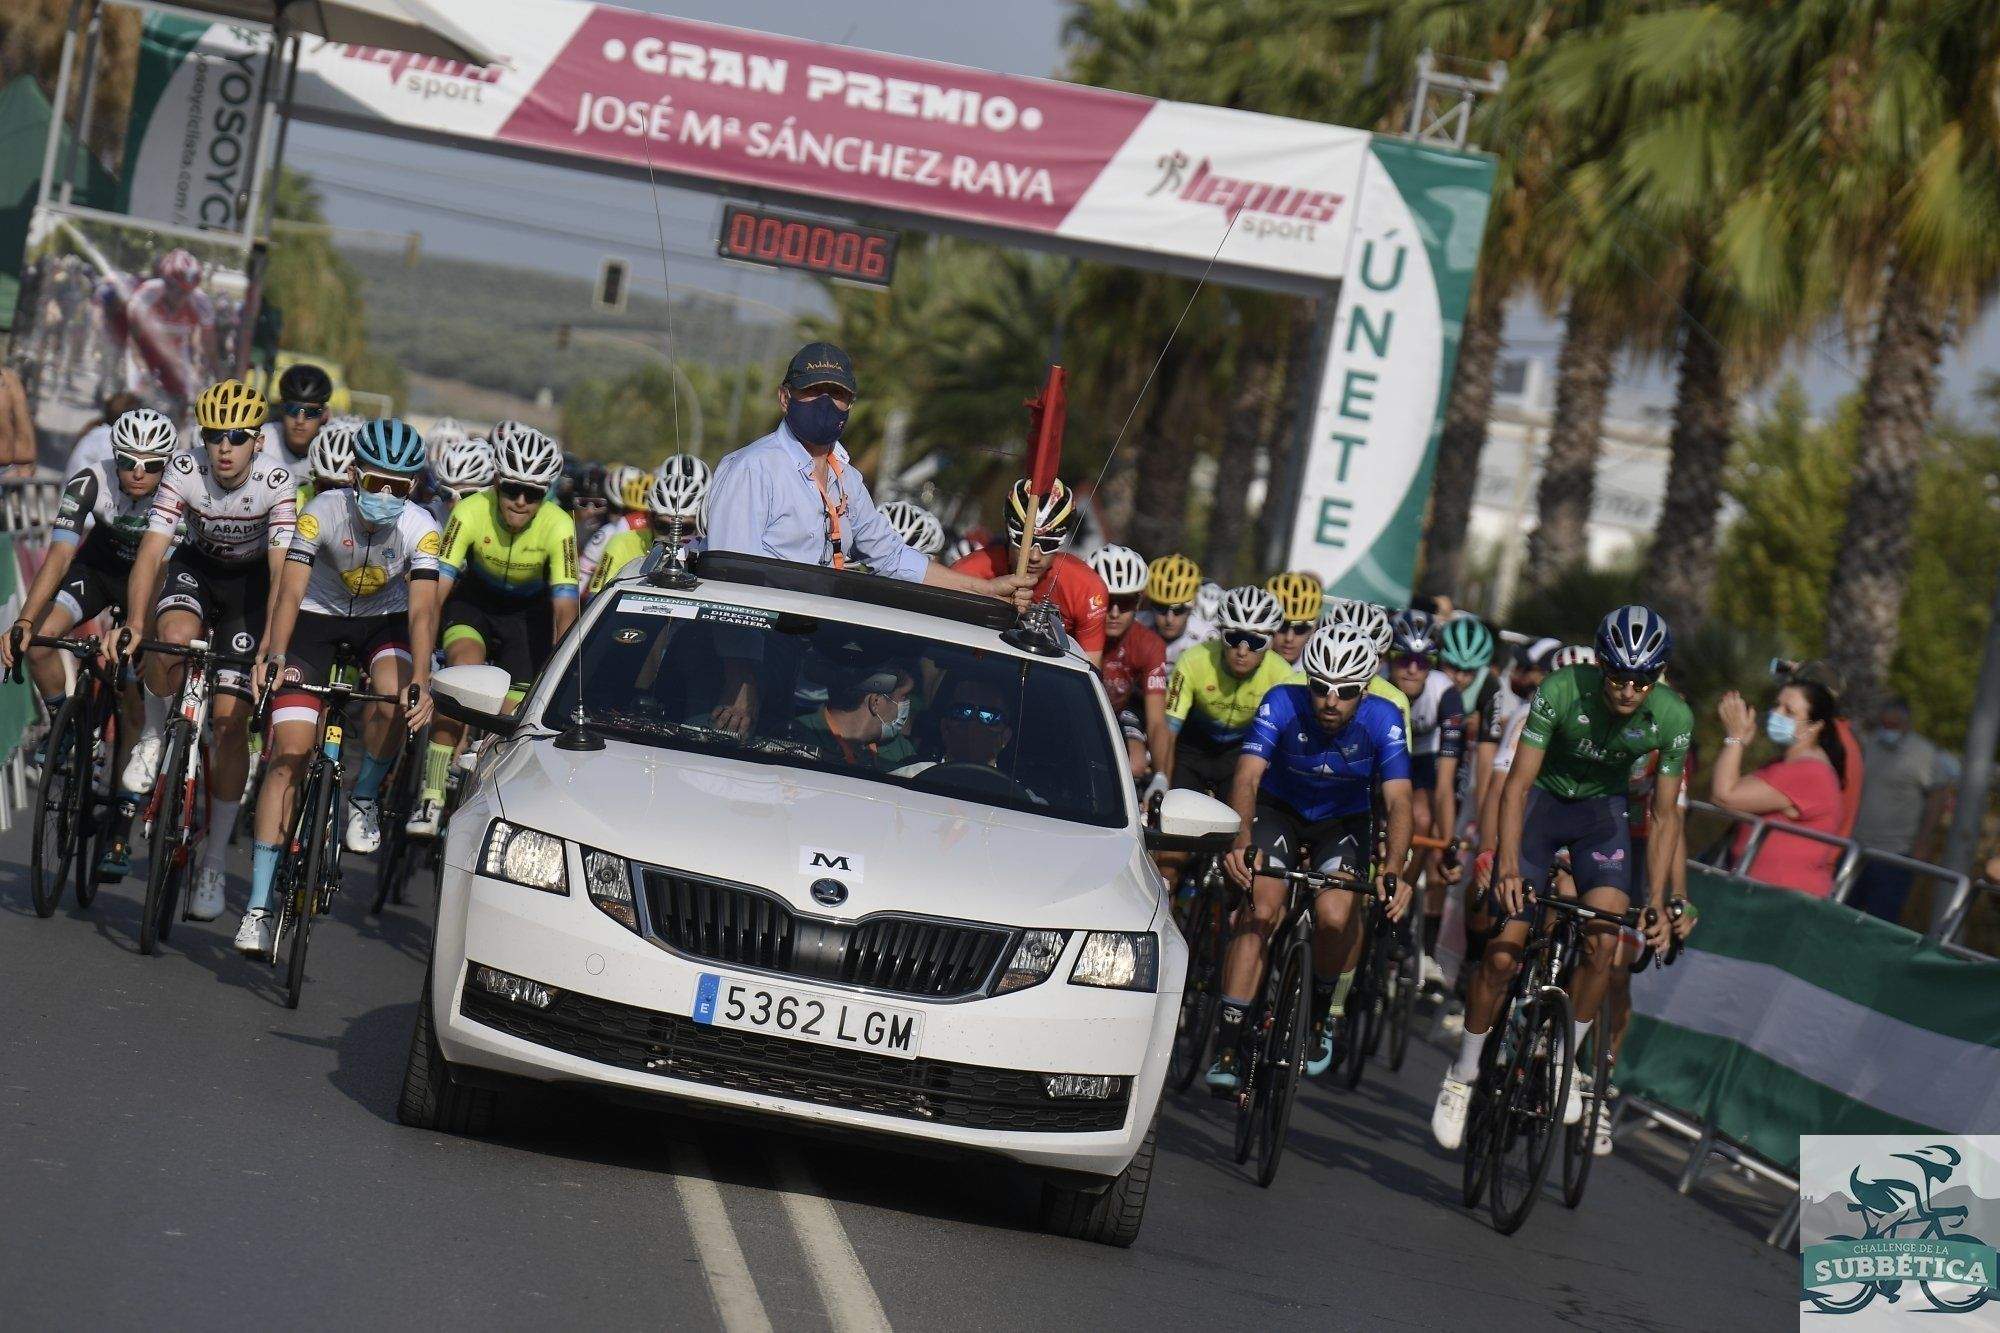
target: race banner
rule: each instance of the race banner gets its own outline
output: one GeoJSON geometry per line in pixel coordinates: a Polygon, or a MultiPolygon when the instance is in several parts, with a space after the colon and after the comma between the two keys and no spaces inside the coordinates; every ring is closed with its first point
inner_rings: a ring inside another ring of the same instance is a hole
{"type": "Polygon", "coordinates": [[[1634,1022],[1619,1060],[1618,1083],[1644,1097],[1701,1117],[1719,1132],[1790,1171],[1798,1170],[1801,1134],[1971,1133],[2000,1127],[2000,963],[1957,958],[1903,929],[1832,902],[1693,870],[1688,894],[1700,910],[1700,923],[1675,967],[1650,969],[1632,980],[1634,1022]]]}
{"type": "Polygon", "coordinates": [[[184,227],[241,232],[240,202],[248,187],[248,169],[261,79],[270,37],[262,30],[199,22],[166,15],[151,15],[144,24],[127,129],[119,211],[133,216],[184,227]]]}

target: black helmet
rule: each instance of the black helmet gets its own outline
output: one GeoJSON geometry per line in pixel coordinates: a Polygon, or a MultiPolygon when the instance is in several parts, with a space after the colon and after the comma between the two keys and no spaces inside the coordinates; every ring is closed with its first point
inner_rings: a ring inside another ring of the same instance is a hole
{"type": "Polygon", "coordinates": [[[317,365],[301,362],[288,367],[281,375],[278,388],[278,397],[281,402],[324,404],[329,400],[333,391],[333,383],[327,372],[317,365]]]}

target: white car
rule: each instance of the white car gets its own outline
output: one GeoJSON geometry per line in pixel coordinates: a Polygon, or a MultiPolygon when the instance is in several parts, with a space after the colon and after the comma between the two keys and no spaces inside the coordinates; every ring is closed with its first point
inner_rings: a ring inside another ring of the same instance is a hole
{"type": "Polygon", "coordinates": [[[497,736],[446,835],[436,936],[398,1113],[406,1124],[477,1133],[517,1079],[592,1085],[1012,1159],[1045,1174],[1044,1225],[1065,1234],[1128,1245],[1140,1225],[1187,955],[1147,845],[1226,845],[1238,822],[1227,806],[1193,792],[1171,792],[1151,833],[1142,823],[1119,731],[1094,672],[1054,634],[1019,633],[1005,604],[886,580],[740,556],[707,556],[695,581],[656,560],[595,599],[513,718],[499,713],[507,679],[497,667],[451,667],[434,678],[439,708],[497,736]]]}

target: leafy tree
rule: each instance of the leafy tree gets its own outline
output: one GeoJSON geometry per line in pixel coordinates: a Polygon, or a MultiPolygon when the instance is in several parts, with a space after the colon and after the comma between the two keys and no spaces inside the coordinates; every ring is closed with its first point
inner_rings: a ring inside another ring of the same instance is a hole
{"type": "MultiPolygon", "coordinates": [[[[337,251],[324,231],[307,230],[282,231],[272,248],[265,276],[265,298],[284,315],[283,347],[299,353],[322,356],[341,365],[348,384],[353,388],[388,394],[401,403],[406,397],[407,387],[403,367],[396,358],[380,355],[371,347],[361,278],[353,266],[337,251]]],[[[325,223],[322,195],[307,175],[284,169],[277,183],[275,215],[282,220],[321,226],[325,223]]]]}

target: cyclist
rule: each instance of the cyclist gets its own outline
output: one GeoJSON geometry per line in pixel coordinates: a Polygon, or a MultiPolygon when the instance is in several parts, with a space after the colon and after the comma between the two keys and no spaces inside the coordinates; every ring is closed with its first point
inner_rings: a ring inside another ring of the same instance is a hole
{"type": "Polygon", "coordinates": [[[422,435],[426,456],[439,452],[451,444],[471,438],[463,423],[448,415],[437,417],[422,435]]]}
{"type": "MultiPolygon", "coordinates": [[[[1458,1057],[1443,1080],[1433,1114],[1433,1133],[1442,1146],[1454,1149],[1462,1138],[1471,1089],[1485,1043],[1527,937],[1530,893],[1540,888],[1557,851],[1568,850],[1578,891],[1586,905],[1621,913],[1629,903],[1632,875],[1626,803],[1630,771],[1647,752],[1660,751],[1646,887],[1651,908],[1664,909],[1682,820],[1678,800],[1693,716],[1680,696],[1657,682],[1671,654],[1672,640],[1666,621],[1645,606],[1627,605],[1605,616],[1595,637],[1596,666],[1568,666],[1548,676],[1535,693],[1500,799],[1492,894],[1506,923],[1487,943],[1480,966],[1471,977],[1458,1057]]],[[[1602,1000],[1618,932],[1602,922],[1585,931],[1585,951],[1572,983],[1572,1013],[1595,1015],[1602,1000]]],[[[1672,930],[1662,909],[1646,925],[1648,941],[1663,951],[1672,930]]],[[[1581,1117],[1584,1090],[1574,1078],[1564,1110],[1565,1124],[1581,1117]]],[[[1581,1047],[1592,1020],[1575,1019],[1572,1050],[1581,1047]]]]}
{"type": "Polygon", "coordinates": [[[1290,664],[1297,665],[1306,642],[1318,627],[1324,599],[1322,585],[1311,575],[1297,570],[1274,575],[1265,585],[1281,605],[1285,620],[1273,637],[1273,649],[1290,664]]]}
{"type": "Polygon", "coordinates": [[[954,567],[963,559],[981,549],[985,544],[984,540],[971,535],[966,535],[950,543],[939,558],[942,564],[948,568],[954,567]]]}
{"type": "MultiPolygon", "coordinates": [[[[578,573],[573,520],[546,496],[561,471],[561,453],[553,438],[511,419],[493,429],[496,485],[463,498],[451,511],[439,566],[442,642],[448,665],[493,662],[505,668],[514,683],[507,702],[516,704],[562,634],[574,623],[578,612],[578,573]]],[[[433,724],[421,800],[406,826],[411,835],[430,837],[436,832],[448,769],[465,729],[442,716],[433,724]]]]}
{"type": "Polygon", "coordinates": [[[1081,516],[1070,488],[1057,479],[1031,519],[1032,495],[1026,478],[1017,481],[1009,491],[1005,519],[1006,542],[989,544],[951,565],[953,572],[988,580],[1010,575],[1016,567],[1016,555],[1025,541],[1029,546],[1028,573],[1036,579],[1033,600],[1054,602],[1072,643],[1093,666],[1100,665],[1105,645],[1105,619],[1108,596],[1102,579],[1086,562],[1060,549],[1079,526],[1081,516]]]}
{"type": "Polygon", "coordinates": [[[425,507],[441,528],[448,522],[451,509],[462,499],[493,484],[496,474],[496,466],[492,446],[485,440],[476,436],[435,447],[426,439],[426,450],[430,458],[431,495],[425,507]]]}
{"type": "MultiPolygon", "coordinates": [[[[1393,649],[1394,635],[1389,614],[1380,606],[1356,599],[1328,598],[1321,616],[1325,624],[1355,629],[1375,646],[1380,660],[1387,662],[1393,649]]],[[[1396,705],[1403,718],[1406,737],[1409,732],[1411,713],[1410,699],[1387,678],[1379,674],[1368,683],[1368,692],[1396,705]]]]}
{"type": "Polygon", "coordinates": [[[677,531],[683,547],[700,536],[700,523],[706,499],[706,484],[691,475],[661,475],[654,477],[649,486],[650,527],[643,532],[620,528],[604,549],[588,587],[587,596],[595,596],[627,566],[644,558],[655,538],[671,540],[677,531]]]}
{"type": "MultiPolygon", "coordinates": [[[[268,667],[259,667],[259,688],[267,671],[279,677],[272,700],[267,766],[256,809],[251,895],[234,944],[251,956],[272,948],[270,894],[303,767],[316,735],[321,705],[318,697],[290,686],[327,683],[341,642],[352,651],[372,691],[406,700],[412,727],[420,727],[429,709],[423,701],[439,617],[436,590],[442,535],[427,511],[409,500],[425,458],[425,443],[413,428],[394,418],[369,421],[355,441],[350,488],[320,494],[299,517],[275,598],[269,634],[268,667]]],[[[345,847],[356,853],[372,853],[380,844],[378,792],[398,750],[395,705],[369,703],[361,713],[361,749],[344,832],[345,847]]]]}
{"type": "Polygon", "coordinates": [[[928,557],[937,557],[945,548],[945,536],[941,523],[931,511],[912,502],[898,499],[884,504],[880,508],[883,515],[913,549],[928,557]]]}
{"type": "Polygon", "coordinates": [[[220,365],[214,302],[199,288],[205,272],[201,261],[186,249],[176,248],[161,256],[154,268],[154,275],[135,287],[113,284],[110,299],[119,306],[114,328],[125,355],[125,386],[145,394],[154,385],[175,409],[169,415],[178,416],[212,367],[220,365]]]}
{"type": "Polygon", "coordinates": [[[307,454],[308,479],[301,480],[297,488],[296,505],[301,514],[317,495],[349,486],[355,451],[355,442],[364,423],[360,418],[343,416],[329,421],[314,437],[307,454]]]}
{"type": "MultiPolygon", "coordinates": [[[[175,453],[156,492],[126,585],[126,624],[110,637],[114,656],[129,661],[142,638],[182,644],[204,637],[221,651],[240,656],[260,656],[272,595],[295,528],[295,487],[291,473],[256,448],[269,409],[262,395],[241,381],[225,380],[206,388],[196,400],[195,415],[204,449],[175,453]],[[185,537],[175,549],[176,533],[185,525],[185,537]]],[[[247,732],[253,705],[249,679],[238,667],[218,666],[210,714],[211,746],[209,829],[233,828],[248,770],[247,732]]],[[[134,797],[150,793],[162,762],[167,716],[185,675],[181,659],[157,656],[148,659],[143,674],[144,725],[122,774],[122,787],[134,797]]],[[[210,836],[188,910],[197,919],[214,920],[224,908],[226,837],[210,836]]]]}
{"type": "MultiPolygon", "coordinates": [[[[607,545],[621,532],[640,532],[650,523],[649,504],[652,476],[641,469],[627,464],[616,464],[605,470],[603,491],[607,498],[606,518],[596,525],[588,540],[579,538],[579,558],[578,567],[580,586],[589,587],[607,545]],[[629,504],[629,487],[636,484],[641,487],[636,509],[629,504]]],[[[700,467],[704,494],[707,482],[707,468],[696,460],[690,460],[700,467]]],[[[664,470],[678,458],[692,458],[686,455],[677,455],[661,465],[664,470]]]]}
{"type": "MultiPolygon", "coordinates": [[[[1476,743],[1496,706],[1501,689],[1499,673],[1491,669],[1496,643],[1493,633],[1477,616],[1461,611],[1442,624],[1438,634],[1440,668],[1458,690],[1465,709],[1464,733],[1476,743]]],[[[1485,779],[1475,755],[1473,764],[1461,766],[1460,794],[1467,796],[1459,821],[1459,832],[1476,822],[1485,779]]]]}
{"type": "Polygon", "coordinates": [[[1148,782],[1146,797],[1166,790],[1173,738],[1166,721],[1165,697],[1167,686],[1165,644],[1154,631],[1137,622],[1138,606],[1149,579],[1148,565],[1135,550],[1109,544],[1092,553],[1088,562],[1107,587],[1106,646],[1099,673],[1124,735],[1131,772],[1135,782],[1148,782]]]}
{"type": "Polygon", "coordinates": [[[1298,670],[1270,651],[1272,637],[1283,620],[1282,608],[1266,589],[1252,585],[1229,590],[1218,609],[1219,638],[1184,652],[1171,673],[1165,706],[1168,728],[1176,737],[1166,770],[1171,787],[1198,789],[1227,800],[1236,770],[1237,751],[1265,694],[1274,686],[1299,680],[1298,670]]]}
{"type": "MultiPolygon", "coordinates": [[[[1457,689],[1448,675],[1436,668],[1438,653],[1436,633],[1431,617],[1420,610],[1406,610],[1392,621],[1392,644],[1387,673],[1392,684],[1408,698],[1410,711],[1409,745],[1415,834],[1450,839],[1455,831],[1458,769],[1464,747],[1464,707],[1457,689]]],[[[1434,948],[1444,900],[1444,876],[1436,871],[1444,858],[1427,855],[1418,859],[1426,886],[1424,909],[1426,962],[1434,948]]],[[[1442,974],[1433,962],[1425,979],[1442,982],[1442,974]]]]}
{"type": "Polygon", "coordinates": [[[1155,559],[1149,567],[1146,595],[1148,604],[1139,614],[1140,623],[1153,630],[1163,640],[1167,666],[1171,669],[1186,649],[1213,637],[1213,625],[1194,616],[1196,591],[1201,583],[1199,566],[1186,555],[1175,553],[1155,559]]]}
{"type": "Polygon", "coordinates": [[[288,470],[296,478],[305,472],[311,443],[330,418],[329,402],[334,388],[330,375],[318,365],[300,361],[288,367],[278,378],[278,418],[262,424],[259,450],[275,464],[288,470]]]}
{"type": "MultiPolygon", "coordinates": [[[[1367,874],[1373,847],[1371,815],[1378,793],[1385,811],[1388,856],[1375,881],[1394,921],[1405,914],[1411,893],[1396,871],[1408,853],[1411,828],[1409,765],[1400,716],[1390,703],[1365,691],[1380,662],[1372,641],[1350,628],[1329,626],[1316,632],[1301,655],[1305,682],[1276,685],[1262,700],[1234,768],[1230,800],[1242,820],[1235,846],[1224,861],[1231,881],[1253,894],[1248,912],[1239,910],[1225,962],[1215,1062],[1206,1077],[1210,1090],[1226,1094],[1236,1090],[1239,1051],[1250,1006],[1261,985],[1266,951],[1288,900],[1280,874],[1252,874],[1257,868],[1278,872],[1299,868],[1367,874]]],[[[1351,986],[1363,938],[1353,896],[1343,890],[1321,892],[1314,902],[1313,1031],[1306,1072],[1318,1076],[1332,1061],[1332,1016],[1351,986]]]]}
{"type": "Polygon", "coordinates": [[[1196,592],[1194,617],[1197,622],[1212,625],[1217,625],[1222,600],[1226,592],[1222,585],[1211,579],[1201,579],[1196,592]]]}

